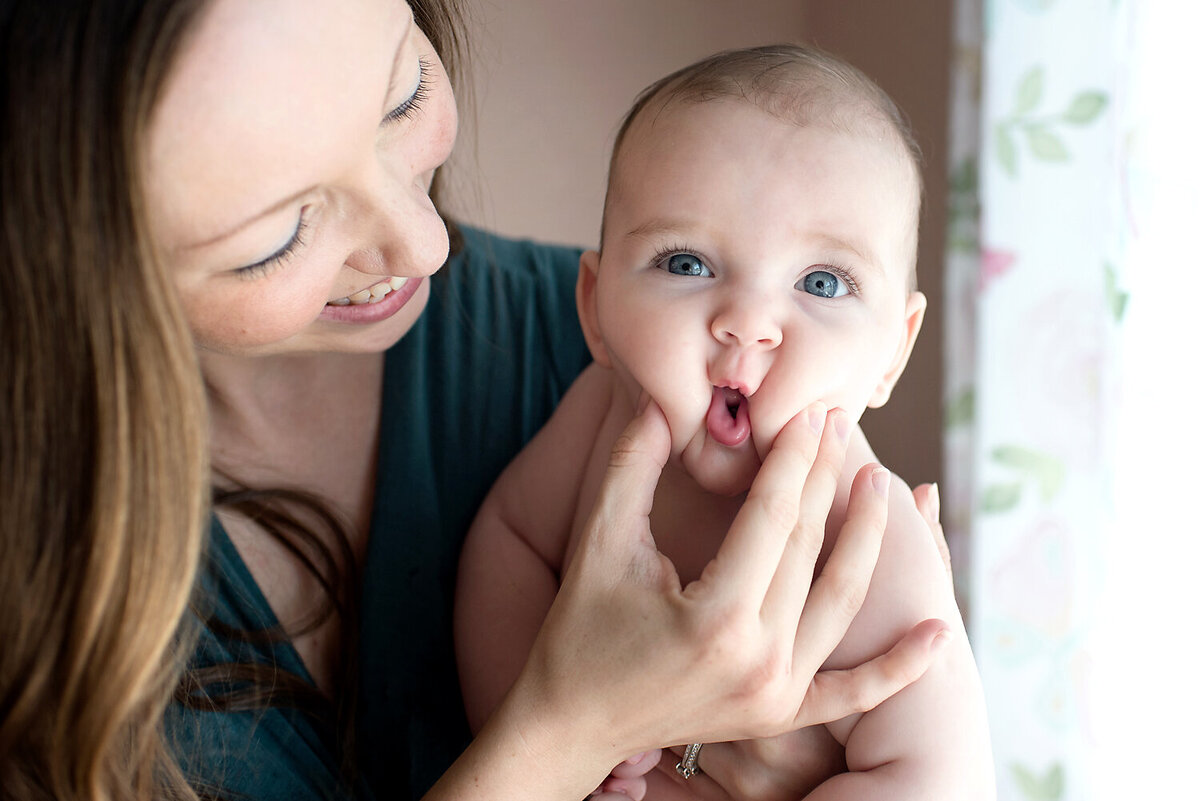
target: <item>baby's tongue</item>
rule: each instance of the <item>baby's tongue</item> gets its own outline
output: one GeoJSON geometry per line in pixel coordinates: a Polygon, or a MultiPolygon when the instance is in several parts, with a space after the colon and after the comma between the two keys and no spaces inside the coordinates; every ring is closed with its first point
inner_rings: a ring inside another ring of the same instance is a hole
{"type": "Polygon", "coordinates": [[[706,419],[709,434],[720,444],[731,447],[739,445],[749,436],[751,427],[748,412],[748,401],[742,393],[734,389],[723,387],[714,387],[712,398],[706,419]]]}

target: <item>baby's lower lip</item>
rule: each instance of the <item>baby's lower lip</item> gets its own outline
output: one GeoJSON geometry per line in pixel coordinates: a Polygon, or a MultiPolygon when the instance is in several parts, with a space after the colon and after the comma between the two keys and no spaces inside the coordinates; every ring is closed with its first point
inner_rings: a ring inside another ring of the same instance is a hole
{"type": "Polygon", "coordinates": [[[710,404],[706,417],[707,429],[711,437],[719,443],[728,447],[736,447],[747,440],[751,432],[751,425],[748,412],[749,400],[740,392],[727,387],[714,387],[710,404]]]}
{"type": "Polygon", "coordinates": [[[320,318],[343,322],[369,323],[387,319],[396,313],[408,303],[422,285],[424,278],[391,279],[391,283],[384,281],[364,291],[374,290],[381,284],[386,284],[389,288],[377,297],[367,300],[352,300],[345,298],[326,304],[320,313],[320,318]]]}

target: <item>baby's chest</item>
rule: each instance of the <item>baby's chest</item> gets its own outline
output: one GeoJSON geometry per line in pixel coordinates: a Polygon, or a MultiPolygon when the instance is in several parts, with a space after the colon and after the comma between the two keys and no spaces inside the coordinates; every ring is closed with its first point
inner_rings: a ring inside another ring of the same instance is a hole
{"type": "Polygon", "coordinates": [[[656,510],[652,511],[650,525],[658,550],[668,558],[675,567],[683,585],[699,578],[705,567],[718,552],[732,520],[725,520],[723,516],[695,514],[687,510],[656,510]]]}
{"type": "MultiPolygon", "coordinates": [[[[741,504],[741,500],[693,493],[668,466],[659,481],[648,523],[657,549],[671,561],[684,585],[698,578],[707,564],[716,554],[741,504]]],[[[608,465],[607,459],[596,459],[587,467],[561,569],[563,573],[569,564],[595,502],[608,465]]]]}

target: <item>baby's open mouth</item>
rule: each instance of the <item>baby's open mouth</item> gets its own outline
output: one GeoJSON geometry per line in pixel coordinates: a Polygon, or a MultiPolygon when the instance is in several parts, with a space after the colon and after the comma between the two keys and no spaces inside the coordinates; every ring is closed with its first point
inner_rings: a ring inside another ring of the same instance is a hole
{"type": "Polygon", "coordinates": [[[714,387],[711,402],[706,418],[708,432],[720,444],[731,447],[739,445],[748,438],[751,428],[749,416],[749,399],[739,391],[729,387],[714,387]]]}

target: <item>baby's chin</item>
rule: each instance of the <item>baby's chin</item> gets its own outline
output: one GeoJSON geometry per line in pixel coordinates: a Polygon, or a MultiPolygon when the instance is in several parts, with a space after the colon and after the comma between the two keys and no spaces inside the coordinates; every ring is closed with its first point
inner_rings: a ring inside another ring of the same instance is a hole
{"type": "Polygon", "coordinates": [[[679,459],[680,464],[689,477],[703,490],[712,494],[729,497],[741,495],[748,491],[761,466],[761,462],[752,442],[748,441],[738,448],[728,448],[706,439],[699,447],[685,448],[679,459]]]}

